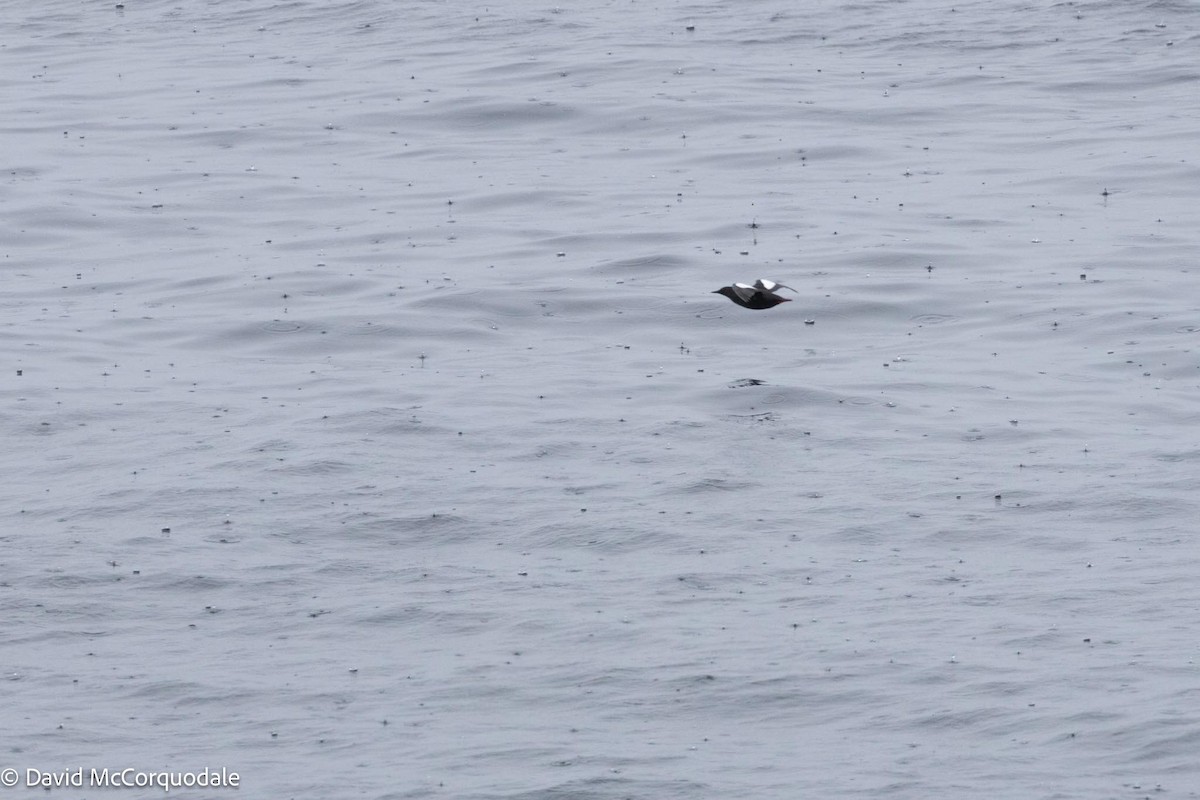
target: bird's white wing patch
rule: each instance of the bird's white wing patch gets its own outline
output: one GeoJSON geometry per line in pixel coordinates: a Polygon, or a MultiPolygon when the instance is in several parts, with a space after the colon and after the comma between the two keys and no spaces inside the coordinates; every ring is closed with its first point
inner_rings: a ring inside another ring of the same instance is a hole
{"type": "Polygon", "coordinates": [[[755,288],[770,292],[774,292],[779,289],[784,288],[799,293],[794,288],[766,279],[759,279],[755,284],[755,288]]]}

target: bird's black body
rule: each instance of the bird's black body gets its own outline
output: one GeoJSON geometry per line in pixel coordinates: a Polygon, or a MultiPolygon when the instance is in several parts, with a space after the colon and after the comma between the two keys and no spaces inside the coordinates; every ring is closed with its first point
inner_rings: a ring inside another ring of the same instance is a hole
{"type": "Polygon", "coordinates": [[[738,283],[718,289],[714,293],[722,294],[740,306],[754,310],[766,310],[784,302],[790,302],[790,298],[783,297],[776,293],[775,289],[784,288],[795,290],[770,280],[760,279],[753,285],[738,283]]]}

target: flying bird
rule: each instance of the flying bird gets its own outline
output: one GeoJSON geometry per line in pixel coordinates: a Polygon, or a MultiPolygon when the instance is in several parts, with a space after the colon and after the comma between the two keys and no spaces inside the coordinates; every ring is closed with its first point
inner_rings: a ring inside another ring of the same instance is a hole
{"type": "Polygon", "coordinates": [[[788,289],[796,293],[794,288],[766,279],[759,279],[752,285],[738,283],[720,288],[714,292],[725,296],[740,306],[754,310],[761,310],[771,308],[783,302],[791,302],[790,298],[783,297],[776,291],[780,289],[788,289]]]}

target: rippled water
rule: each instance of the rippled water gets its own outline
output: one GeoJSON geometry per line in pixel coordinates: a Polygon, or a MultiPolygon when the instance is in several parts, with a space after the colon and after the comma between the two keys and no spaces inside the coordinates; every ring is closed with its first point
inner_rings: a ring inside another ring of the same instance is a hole
{"type": "Polygon", "coordinates": [[[245,796],[412,798],[1127,798],[1200,796],[1196,657],[1198,466],[1200,9],[1187,2],[991,3],[595,3],[585,6],[245,2],[77,4],[3,10],[0,288],[4,478],[0,485],[0,668],[5,678],[1,768],[237,769],[245,796]],[[797,287],[795,303],[751,313],[709,292],[761,276],[797,287]]]}

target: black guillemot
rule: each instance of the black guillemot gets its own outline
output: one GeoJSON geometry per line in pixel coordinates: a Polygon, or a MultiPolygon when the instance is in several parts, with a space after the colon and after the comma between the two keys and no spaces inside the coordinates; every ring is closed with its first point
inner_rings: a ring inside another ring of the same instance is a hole
{"type": "Polygon", "coordinates": [[[793,288],[770,280],[759,279],[752,285],[738,283],[720,288],[713,293],[722,294],[740,306],[754,310],[763,310],[791,300],[777,294],[776,290],[785,288],[795,292],[793,288]]]}

